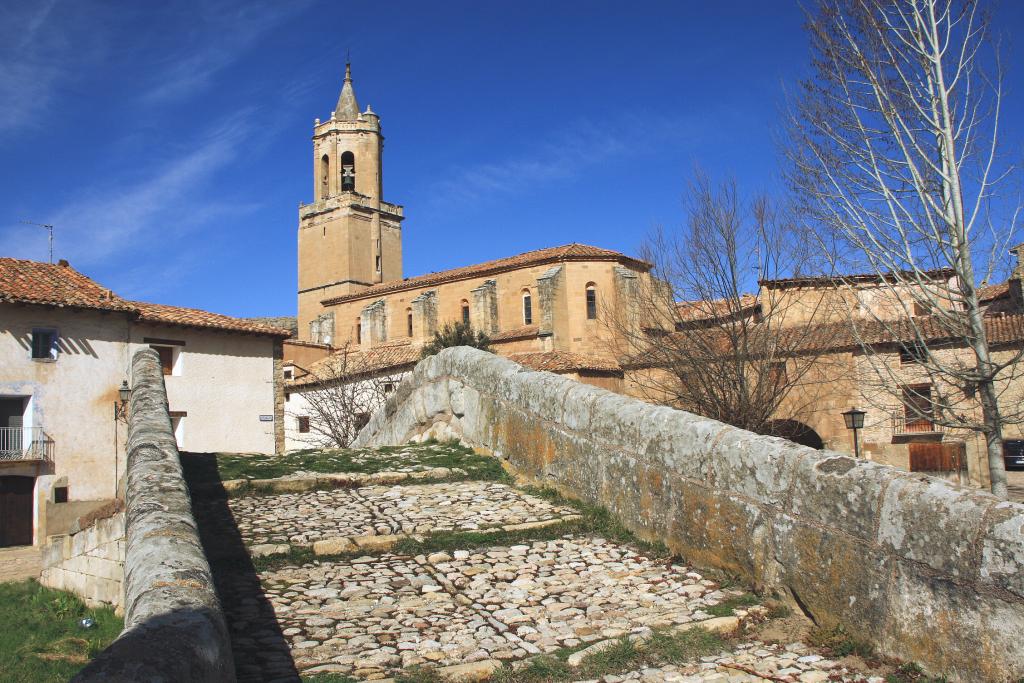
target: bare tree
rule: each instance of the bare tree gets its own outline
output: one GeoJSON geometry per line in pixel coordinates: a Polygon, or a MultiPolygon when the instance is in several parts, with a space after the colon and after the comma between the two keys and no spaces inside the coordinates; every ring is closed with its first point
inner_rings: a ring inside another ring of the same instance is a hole
{"type": "Polygon", "coordinates": [[[373,412],[383,405],[389,392],[400,379],[400,375],[379,372],[357,347],[346,345],[312,367],[309,375],[300,379],[293,396],[301,408],[290,411],[306,431],[300,431],[299,437],[313,447],[348,447],[373,412]]]}
{"type": "Polygon", "coordinates": [[[812,43],[814,75],[805,82],[792,110],[790,143],[786,149],[794,195],[835,271],[876,273],[901,311],[899,316],[880,315],[868,307],[850,311],[851,319],[869,323],[852,325],[872,365],[879,387],[887,387],[910,412],[943,425],[979,432],[985,436],[992,493],[1005,498],[1007,491],[1002,455],[1001,428],[1008,416],[1000,406],[999,391],[1017,365],[1020,353],[992,354],[976,283],[990,280],[1016,229],[1019,206],[999,193],[1013,168],[1001,163],[999,153],[999,118],[1002,95],[1002,73],[985,14],[974,0],[818,0],[806,17],[812,43]],[[904,396],[905,381],[871,342],[880,329],[915,354],[920,371],[941,389],[928,395],[904,396]],[[968,355],[937,351],[960,346],[968,355]]]}
{"type": "Polygon", "coordinates": [[[625,357],[633,389],[646,399],[687,410],[760,433],[779,433],[779,425],[806,418],[819,398],[815,389],[823,379],[821,354],[829,348],[826,299],[812,294],[802,298],[764,293],[747,294],[763,280],[795,275],[811,256],[791,223],[781,219],[764,197],[745,203],[740,199],[734,181],[715,185],[700,171],[688,190],[687,222],[678,233],[658,229],[641,248],[641,256],[653,265],[651,278],[642,280],[635,293],[635,305],[623,307],[626,315],[604,317],[613,321],[618,356],[625,357]]]}

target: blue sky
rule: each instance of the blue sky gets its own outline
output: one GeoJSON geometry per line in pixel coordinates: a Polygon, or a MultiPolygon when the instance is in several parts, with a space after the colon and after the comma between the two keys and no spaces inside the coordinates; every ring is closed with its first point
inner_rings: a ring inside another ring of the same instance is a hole
{"type": "MultiPolygon", "coordinates": [[[[24,219],[56,224],[56,254],[124,296],[242,315],[283,315],[295,313],[297,204],[311,200],[310,137],[313,118],[329,116],[340,88],[346,51],[350,49],[358,101],[380,113],[385,135],[385,200],[405,205],[404,262],[407,277],[575,240],[633,253],[652,226],[680,224],[682,189],[697,164],[717,176],[735,175],[745,192],[778,191],[776,140],[785,89],[807,71],[807,51],[798,5],[788,0],[517,2],[238,2],[110,3],[7,0],[0,9],[0,254],[46,260],[45,230],[17,222],[24,219]]],[[[1003,2],[997,14],[1011,91],[1003,112],[1005,150],[1012,158],[1024,157],[1024,48],[1011,35],[1024,27],[1024,3],[1003,2]]]]}

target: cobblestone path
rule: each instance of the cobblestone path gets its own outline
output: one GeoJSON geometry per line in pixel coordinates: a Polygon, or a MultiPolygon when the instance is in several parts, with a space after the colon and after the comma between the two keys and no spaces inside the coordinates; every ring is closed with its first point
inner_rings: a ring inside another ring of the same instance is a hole
{"type": "Polygon", "coordinates": [[[326,538],[382,534],[417,533],[458,530],[469,531],[505,525],[551,520],[576,513],[572,508],[560,507],[500,483],[471,481],[465,482],[385,487],[379,486],[300,493],[234,498],[229,501],[229,507],[246,544],[286,543],[305,546],[326,538]]]}
{"type": "Polygon", "coordinates": [[[626,673],[613,674],[576,683],[740,683],[792,679],[804,683],[886,683],[884,678],[847,670],[838,662],[814,653],[806,645],[799,643],[780,645],[754,641],[736,645],[735,652],[719,656],[702,657],[701,661],[686,665],[668,665],[661,667],[652,667],[626,673]]]}
{"type": "MultiPolygon", "coordinates": [[[[542,537],[531,537],[534,522],[579,518],[579,511],[493,481],[466,481],[229,498],[196,499],[196,513],[228,621],[239,682],[297,681],[302,676],[333,676],[329,681],[382,680],[420,666],[481,676],[499,667],[556,652],[574,667],[587,654],[625,638],[646,639],[651,633],[700,625],[717,630],[734,630],[741,620],[765,618],[762,608],[715,610],[743,591],[723,589],[690,566],[650,556],[592,533],[566,533],[549,526],[542,537]],[[444,551],[409,554],[379,551],[316,559],[311,553],[253,560],[246,549],[262,543],[284,543],[303,548],[318,540],[338,536],[409,534],[422,541],[435,531],[474,531],[523,524],[518,540],[481,547],[449,547],[444,551]]],[[[600,683],[674,681],[782,681],[801,683],[874,680],[799,643],[777,644],[740,640],[719,654],[685,662],[609,674],[586,680],[600,683]]]]}

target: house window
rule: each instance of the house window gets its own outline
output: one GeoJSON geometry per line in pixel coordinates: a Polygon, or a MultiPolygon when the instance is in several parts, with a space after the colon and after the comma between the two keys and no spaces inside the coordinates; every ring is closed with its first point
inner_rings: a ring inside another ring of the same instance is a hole
{"type": "Polygon", "coordinates": [[[927,359],[927,349],[922,345],[916,342],[901,345],[900,350],[900,359],[901,365],[919,363],[924,363],[927,359]]]}
{"type": "Polygon", "coordinates": [[[54,496],[54,503],[68,503],[68,486],[59,486],[53,488],[54,496]]]}
{"type": "Polygon", "coordinates": [[[907,386],[903,391],[902,399],[904,410],[905,427],[906,432],[933,432],[933,424],[932,419],[934,407],[932,400],[932,388],[930,384],[907,386]]]}
{"type": "Polygon", "coordinates": [[[284,379],[289,380],[293,378],[293,369],[291,368],[287,368],[283,370],[284,378],[284,379]]]}
{"type": "Polygon", "coordinates": [[[362,343],[361,335],[361,320],[357,320],[355,330],[355,337],[357,345],[362,343]]]}
{"type": "Polygon", "coordinates": [[[413,314],[411,309],[407,309],[407,334],[408,338],[413,336],[413,314]]]}
{"type": "Polygon", "coordinates": [[[385,395],[389,394],[393,392],[395,387],[394,383],[390,383],[390,382],[383,385],[383,391],[385,395]]]}
{"type": "Polygon", "coordinates": [[[307,416],[298,416],[298,431],[301,433],[308,433],[310,430],[310,418],[307,416]]]}
{"type": "Polygon", "coordinates": [[[597,318],[596,286],[592,283],[588,283],[586,286],[586,309],[587,319],[592,320],[597,318]]]}
{"type": "Polygon", "coordinates": [[[468,301],[464,300],[461,303],[461,316],[463,324],[468,325],[470,322],[470,307],[468,301]]]}
{"type": "Polygon", "coordinates": [[[524,290],[522,297],[523,303],[523,320],[524,324],[529,325],[533,323],[532,304],[532,298],[530,293],[528,290],[524,290]]]}
{"type": "Polygon", "coordinates": [[[58,351],[57,342],[57,332],[53,329],[40,328],[32,330],[32,358],[42,360],[56,360],[58,351]]]}
{"type": "Polygon", "coordinates": [[[174,370],[175,350],[173,347],[165,346],[151,346],[158,354],[160,359],[162,374],[166,376],[172,375],[174,370]]]}

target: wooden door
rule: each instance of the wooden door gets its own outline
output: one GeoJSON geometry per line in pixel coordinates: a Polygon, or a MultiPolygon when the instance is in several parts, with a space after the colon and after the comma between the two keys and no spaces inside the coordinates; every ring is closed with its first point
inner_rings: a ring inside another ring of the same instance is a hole
{"type": "Polygon", "coordinates": [[[0,481],[0,547],[23,545],[31,545],[33,541],[32,499],[34,486],[34,478],[22,476],[1,476],[0,481]]]}
{"type": "Polygon", "coordinates": [[[929,442],[925,443],[909,443],[910,471],[935,472],[950,472],[966,470],[966,445],[962,442],[929,442]]]}

